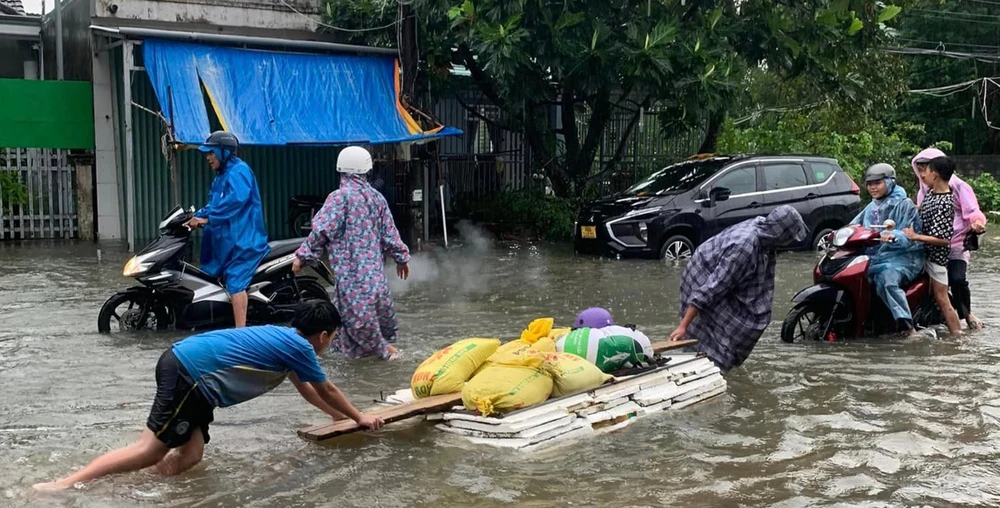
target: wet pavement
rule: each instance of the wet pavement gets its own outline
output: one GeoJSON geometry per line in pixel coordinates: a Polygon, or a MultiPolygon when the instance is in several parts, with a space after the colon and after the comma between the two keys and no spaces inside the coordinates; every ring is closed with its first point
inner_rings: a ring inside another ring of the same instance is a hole
{"type": "MultiPolygon", "coordinates": [[[[774,322],[745,366],[729,375],[729,394],[710,403],[645,418],[618,432],[581,441],[571,447],[531,456],[475,447],[422,423],[395,424],[378,434],[352,436],[328,445],[309,444],[295,436],[295,428],[327,421],[286,383],[270,394],[237,407],[217,410],[205,461],[190,473],[168,480],[144,473],[115,476],[57,496],[32,494],[30,484],[63,476],[102,452],[130,443],[143,427],[154,392],[153,368],[161,351],[184,334],[173,332],[104,336],[96,333],[96,317],[102,301],[129,282],[120,275],[127,253],[106,247],[99,264],[94,245],[66,243],[0,244],[0,506],[459,506],[549,506],[554,504],[632,506],[1000,506],[1000,307],[992,291],[1000,278],[1000,250],[987,243],[970,268],[974,309],[989,328],[954,340],[923,340],[904,344],[873,340],[851,343],[782,344],[777,333],[792,294],[809,283],[815,257],[807,253],[780,255],[774,322]]],[[[620,261],[574,256],[567,249],[524,245],[483,245],[473,242],[449,252],[440,251],[415,259],[409,283],[394,282],[405,359],[396,364],[325,357],[323,367],[358,405],[406,385],[415,366],[439,346],[470,336],[513,338],[535,317],[550,316],[565,324],[583,307],[608,306],[619,323],[637,323],[653,338],[665,338],[677,322],[677,289],[681,268],[650,261],[620,261]]]]}

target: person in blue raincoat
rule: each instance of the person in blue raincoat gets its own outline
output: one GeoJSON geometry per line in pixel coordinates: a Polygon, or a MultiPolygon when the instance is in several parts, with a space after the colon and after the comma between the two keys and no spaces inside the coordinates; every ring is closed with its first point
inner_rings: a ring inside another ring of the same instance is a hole
{"type": "Polygon", "coordinates": [[[882,233],[882,244],[871,249],[869,253],[871,260],[869,275],[877,293],[892,313],[900,331],[908,335],[913,333],[913,321],[903,287],[916,279],[924,268],[923,246],[919,243],[909,240],[903,232],[906,227],[920,231],[919,213],[915,205],[908,197],[904,189],[895,183],[895,170],[891,165],[882,163],[871,166],[865,172],[865,184],[873,199],[862,212],[852,220],[852,224],[859,224],[865,227],[883,226],[887,220],[895,221],[895,227],[882,233]]]}
{"type": "Polygon", "coordinates": [[[255,176],[249,166],[235,155],[239,145],[236,137],[228,132],[218,131],[211,134],[199,150],[204,154],[209,165],[216,173],[210,189],[208,205],[196,212],[193,218],[185,224],[192,228],[205,227],[201,252],[200,267],[204,272],[220,279],[223,283],[232,303],[235,326],[239,328],[246,326],[248,299],[246,291],[259,264],[269,251],[261,200],[255,176]]]}

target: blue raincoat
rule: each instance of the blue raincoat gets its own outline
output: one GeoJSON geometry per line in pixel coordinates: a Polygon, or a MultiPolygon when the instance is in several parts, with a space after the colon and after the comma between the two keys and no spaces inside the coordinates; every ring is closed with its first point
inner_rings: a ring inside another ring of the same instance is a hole
{"type": "Polygon", "coordinates": [[[885,220],[892,219],[897,225],[890,233],[896,238],[896,243],[883,243],[878,246],[870,248],[867,254],[870,256],[869,276],[874,283],[876,291],[890,310],[896,320],[912,321],[912,316],[902,287],[916,279],[924,268],[923,244],[908,239],[902,230],[910,226],[920,232],[920,224],[918,210],[902,188],[895,183],[894,179],[886,178],[886,183],[889,190],[887,196],[880,200],[872,200],[869,204],[851,223],[867,227],[884,224],[885,220]]]}
{"type": "Polygon", "coordinates": [[[269,252],[268,242],[259,192],[253,172],[247,164],[227,151],[214,146],[211,149],[220,161],[226,161],[211,184],[208,205],[194,213],[196,217],[209,219],[205,226],[201,250],[200,267],[203,271],[222,280],[228,293],[232,295],[245,291],[251,282],[254,273],[262,260],[269,252]]]}

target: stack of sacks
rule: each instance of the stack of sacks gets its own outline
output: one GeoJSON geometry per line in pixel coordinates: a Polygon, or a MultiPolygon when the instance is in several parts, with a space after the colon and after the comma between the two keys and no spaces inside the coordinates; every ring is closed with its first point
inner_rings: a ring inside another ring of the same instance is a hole
{"type": "MultiPolygon", "coordinates": [[[[465,385],[462,391],[464,407],[485,416],[496,413],[505,413],[544,402],[550,397],[559,397],[596,387],[612,379],[593,365],[576,356],[557,352],[553,339],[553,318],[542,318],[534,321],[521,333],[521,338],[502,346],[492,355],[465,385]]],[[[555,333],[563,333],[562,329],[555,333]]]]}

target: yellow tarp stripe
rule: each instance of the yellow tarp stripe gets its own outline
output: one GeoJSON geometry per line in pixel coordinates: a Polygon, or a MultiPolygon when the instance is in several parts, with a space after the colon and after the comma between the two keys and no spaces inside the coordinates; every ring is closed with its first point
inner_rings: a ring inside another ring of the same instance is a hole
{"type": "Polygon", "coordinates": [[[396,107],[408,129],[411,134],[416,134],[423,133],[419,125],[406,110],[403,106],[400,99],[401,97],[400,66],[399,60],[395,58],[394,65],[394,80],[396,100],[396,107]]]}

